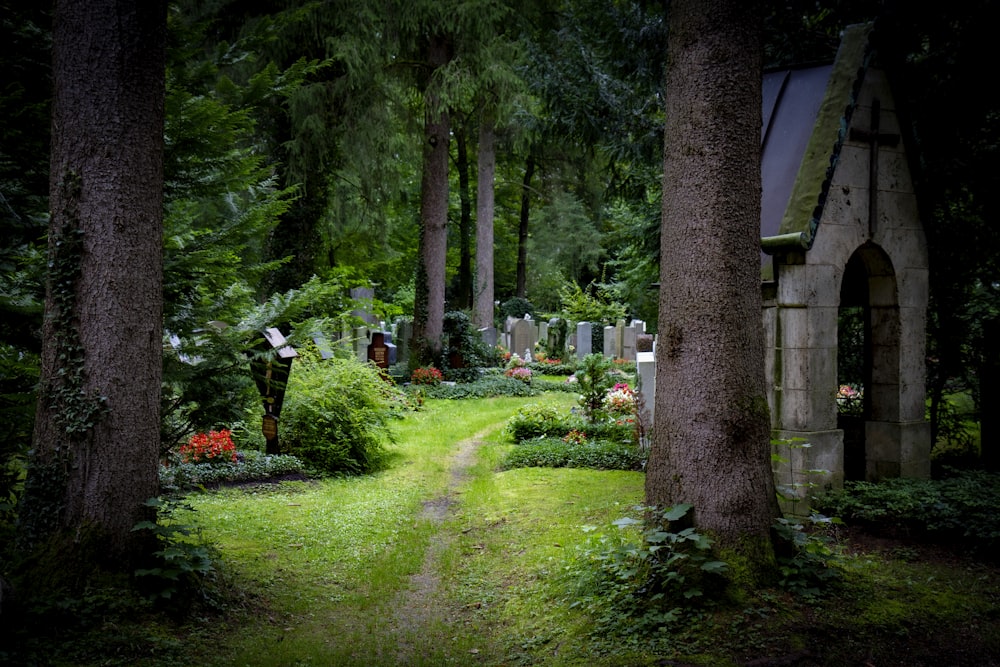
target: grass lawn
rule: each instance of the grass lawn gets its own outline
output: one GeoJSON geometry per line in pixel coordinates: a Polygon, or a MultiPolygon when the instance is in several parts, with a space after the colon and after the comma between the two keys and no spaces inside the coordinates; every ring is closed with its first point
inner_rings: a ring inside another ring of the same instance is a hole
{"type": "Polygon", "coordinates": [[[88,656],[31,663],[60,665],[233,666],[342,666],[533,665],[613,667],[638,665],[773,666],[1000,666],[1000,570],[942,546],[842,529],[838,535],[843,577],[826,595],[804,600],[779,587],[690,609],[664,631],[638,630],[633,618],[577,604],[587,569],[583,555],[599,553],[593,545],[602,538],[637,544],[610,524],[642,502],[644,477],[640,472],[529,468],[500,471],[499,463],[512,446],[501,431],[508,417],[527,402],[548,403],[569,410],[577,396],[552,391],[537,397],[426,401],[425,408],[398,421],[390,468],[372,476],[228,488],[189,496],[193,511],[177,511],[175,520],[200,527],[203,538],[219,549],[221,578],[236,591],[222,615],[178,619],[174,624],[144,617],[104,624],[99,637],[89,636],[58,656],[88,656]]]}

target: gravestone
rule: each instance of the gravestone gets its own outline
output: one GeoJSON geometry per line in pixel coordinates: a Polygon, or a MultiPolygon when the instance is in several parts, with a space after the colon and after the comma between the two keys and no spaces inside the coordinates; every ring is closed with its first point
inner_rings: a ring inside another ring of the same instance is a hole
{"type": "Polygon", "coordinates": [[[604,333],[603,344],[603,356],[610,358],[615,358],[616,354],[616,326],[608,325],[603,328],[604,333]]]}
{"type": "Polygon", "coordinates": [[[652,428],[656,386],[655,355],[653,351],[637,353],[636,363],[637,375],[637,391],[640,401],[640,419],[646,433],[650,433],[652,428]]]}
{"type": "Polygon", "coordinates": [[[478,329],[482,342],[490,348],[494,348],[497,346],[499,339],[497,328],[490,326],[478,329]]]}
{"type": "Polygon", "coordinates": [[[369,341],[369,331],[367,327],[363,326],[354,328],[353,333],[353,344],[355,356],[357,360],[363,363],[367,362],[368,356],[367,352],[369,341]]]}
{"type": "Polygon", "coordinates": [[[333,350],[325,335],[321,332],[315,332],[311,337],[320,353],[322,359],[326,360],[334,357],[334,353],[333,350]]]}
{"type": "Polygon", "coordinates": [[[408,320],[401,320],[396,323],[396,330],[394,338],[394,343],[396,346],[396,351],[397,363],[405,365],[409,363],[412,335],[412,323],[408,320]]]}
{"type": "Polygon", "coordinates": [[[362,320],[370,327],[375,327],[378,323],[376,318],[372,312],[372,302],[374,298],[374,289],[369,287],[358,287],[351,288],[349,292],[351,299],[359,302],[358,308],[352,311],[352,315],[362,320]]]}
{"type": "Polygon", "coordinates": [[[385,341],[385,333],[381,331],[376,331],[371,334],[371,343],[367,346],[366,357],[369,362],[374,362],[376,366],[382,369],[388,369],[390,364],[390,348],[396,347],[385,341]]]}
{"type": "Polygon", "coordinates": [[[526,351],[530,354],[530,351],[534,349],[534,346],[537,341],[537,329],[534,322],[527,320],[517,320],[512,324],[510,335],[511,340],[510,347],[511,352],[520,355],[524,355],[526,351]]]}
{"type": "Polygon", "coordinates": [[[589,322],[578,322],[576,329],[576,353],[578,360],[592,353],[592,331],[593,325],[589,322]]]}
{"type": "Polygon", "coordinates": [[[622,351],[621,358],[630,361],[636,361],[637,345],[637,330],[634,325],[630,325],[621,328],[622,342],[622,351]]]}
{"type": "Polygon", "coordinates": [[[250,362],[253,378],[261,396],[264,410],[262,421],[262,432],[265,438],[267,454],[280,454],[278,424],[292,361],[298,356],[295,350],[287,341],[278,329],[273,327],[263,330],[264,340],[256,349],[267,354],[250,362]]]}

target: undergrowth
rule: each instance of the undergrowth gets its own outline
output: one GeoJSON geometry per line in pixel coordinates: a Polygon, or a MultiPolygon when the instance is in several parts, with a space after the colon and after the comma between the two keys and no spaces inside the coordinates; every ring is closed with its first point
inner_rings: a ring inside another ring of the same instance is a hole
{"type": "Polygon", "coordinates": [[[941,542],[950,542],[970,548],[980,555],[996,554],[1000,543],[1000,515],[996,512],[1000,504],[1000,474],[981,471],[952,471],[949,477],[937,480],[897,478],[875,482],[847,481],[843,489],[828,492],[813,499],[813,505],[819,512],[840,517],[849,523],[941,542]]]}

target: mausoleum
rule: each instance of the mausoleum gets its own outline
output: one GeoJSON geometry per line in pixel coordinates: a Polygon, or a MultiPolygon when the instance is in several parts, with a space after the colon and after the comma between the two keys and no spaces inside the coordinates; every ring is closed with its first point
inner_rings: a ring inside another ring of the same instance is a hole
{"type": "Polygon", "coordinates": [[[878,479],[897,476],[924,477],[930,472],[930,429],[925,420],[925,327],[928,298],[927,250],[893,94],[884,72],[877,67],[869,24],[847,28],[833,64],[770,72],[763,81],[764,119],[762,131],[762,266],[769,400],[775,437],[809,443],[809,448],[790,448],[778,482],[785,484],[816,482],[838,486],[846,479],[878,479]],[[846,383],[845,393],[857,392],[855,409],[847,411],[837,392],[846,383]],[[844,380],[846,370],[853,372],[850,384],[844,380]]]}

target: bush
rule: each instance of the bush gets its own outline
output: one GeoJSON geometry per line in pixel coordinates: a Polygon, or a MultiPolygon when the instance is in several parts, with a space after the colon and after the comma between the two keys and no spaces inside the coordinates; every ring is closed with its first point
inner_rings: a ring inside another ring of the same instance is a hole
{"type": "Polygon", "coordinates": [[[361,474],[379,470],[385,463],[384,445],[391,441],[392,433],[389,424],[395,409],[402,401],[402,396],[373,365],[361,363],[354,359],[333,358],[326,360],[305,360],[291,373],[280,423],[283,449],[301,459],[321,472],[361,474]]]}
{"type": "Polygon", "coordinates": [[[581,396],[579,402],[583,410],[584,415],[591,421],[596,421],[605,414],[604,407],[605,396],[615,383],[613,376],[610,372],[612,368],[612,361],[599,354],[594,353],[584,357],[576,374],[577,382],[581,396]]]}
{"type": "Polygon", "coordinates": [[[626,516],[613,522],[621,531],[617,534],[596,537],[580,548],[564,575],[573,592],[567,602],[588,612],[595,621],[595,635],[651,635],[691,618],[699,613],[699,607],[711,604],[725,584],[726,563],[712,559],[711,539],[690,527],[674,530],[671,524],[681,521],[690,510],[691,505],[678,505],[664,510],[648,507],[635,507],[636,511],[645,514],[646,521],[626,516]],[[641,536],[631,536],[624,532],[635,528],[642,529],[641,536]]]}
{"type": "Polygon", "coordinates": [[[159,473],[161,489],[172,489],[185,490],[231,482],[236,483],[258,481],[290,474],[306,474],[306,468],[302,461],[291,455],[265,455],[256,451],[240,452],[242,460],[237,462],[209,463],[182,463],[160,466],[159,473]]]}
{"type": "Polygon", "coordinates": [[[636,447],[625,443],[596,440],[588,440],[581,443],[567,442],[563,439],[554,437],[547,437],[522,443],[509,452],[501,464],[502,470],[527,467],[574,468],[638,471],[643,469],[645,459],[636,447]]]}
{"type": "Polygon", "coordinates": [[[530,404],[519,409],[508,421],[505,428],[507,434],[515,443],[541,437],[552,437],[561,438],[573,430],[584,432],[592,439],[626,443],[635,442],[636,429],[634,419],[626,418],[615,420],[590,421],[574,414],[568,415],[554,407],[530,404]]]}
{"type": "MultiPolygon", "coordinates": [[[[423,396],[427,398],[452,399],[478,398],[502,396],[517,396],[528,397],[537,395],[538,391],[529,384],[517,379],[500,375],[489,374],[483,376],[474,382],[420,387],[423,396]]],[[[412,389],[407,391],[412,394],[412,389]]]]}
{"type": "Polygon", "coordinates": [[[450,311],[444,314],[443,325],[443,342],[440,367],[444,370],[445,378],[451,381],[469,382],[478,378],[480,369],[499,366],[501,361],[499,350],[486,344],[473,325],[468,315],[461,311],[450,311]]]}
{"type": "Polygon", "coordinates": [[[555,407],[533,403],[521,407],[508,421],[505,427],[506,433],[516,442],[547,436],[561,437],[571,430],[567,418],[562,411],[555,407]]]}
{"type": "Polygon", "coordinates": [[[440,384],[443,379],[443,375],[440,370],[432,366],[415,368],[411,375],[411,382],[416,385],[423,385],[434,386],[440,384]]]}
{"type": "Polygon", "coordinates": [[[500,316],[503,318],[511,317],[518,318],[523,318],[526,314],[530,315],[534,315],[534,306],[529,300],[519,297],[514,297],[500,304],[500,316]]]}
{"type": "Polygon", "coordinates": [[[956,471],[954,476],[939,480],[896,478],[875,483],[858,481],[846,482],[843,490],[829,492],[813,499],[813,506],[822,513],[837,516],[845,521],[893,531],[903,531],[939,541],[958,542],[988,553],[1000,548],[1000,517],[995,509],[1000,505],[1000,474],[981,471],[956,471]]]}

